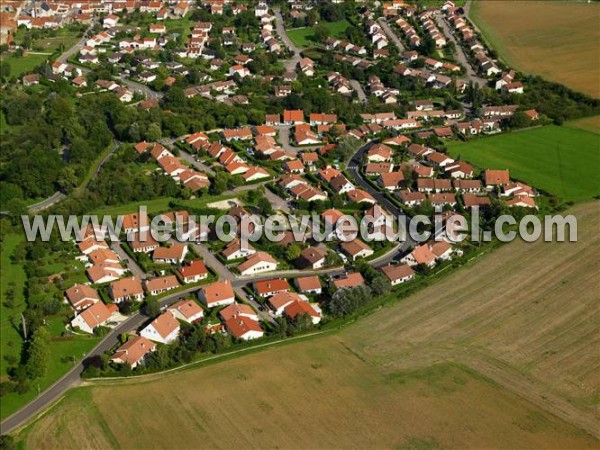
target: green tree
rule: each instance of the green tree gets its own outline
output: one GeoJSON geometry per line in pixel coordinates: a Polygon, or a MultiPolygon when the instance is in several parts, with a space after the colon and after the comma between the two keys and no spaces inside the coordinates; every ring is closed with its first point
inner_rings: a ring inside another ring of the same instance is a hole
{"type": "Polygon", "coordinates": [[[33,380],[44,377],[46,375],[48,367],[50,354],[49,345],[49,333],[45,328],[41,327],[36,330],[33,336],[31,343],[28,349],[28,356],[26,366],[27,374],[30,379],[33,380]]]}
{"type": "Polygon", "coordinates": [[[329,28],[324,25],[318,25],[315,27],[314,36],[318,43],[319,42],[323,43],[324,42],[329,38],[331,34],[329,28]]]}
{"type": "Polygon", "coordinates": [[[162,133],[160,125],[156,123],[151,123],[148,127],[146,131],[146,139],[149,141],[157,141],[162,138],[162,133]]]}
{"type": "Polygon", "coordinates": [[[157,317],[160,313],[160,305],[157,299],[155,298],[149,298],[146,302],[145,312],[148,317],[153,318],[157,317]]]}
{"type": "Polygon", "coordinates": [[[297,244],[292,244],[287,248],[286,253],[286,258],[290,261],[295,261],[300,256],[301,252],[301,247],[297,244]]]}

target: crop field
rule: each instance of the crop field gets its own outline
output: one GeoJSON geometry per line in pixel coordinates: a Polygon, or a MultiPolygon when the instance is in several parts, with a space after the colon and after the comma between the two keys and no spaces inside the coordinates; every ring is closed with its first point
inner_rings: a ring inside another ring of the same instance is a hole
{"type": "Polygon", "coordinates": [[[600,135],[600,116],[592,116],[594,117],[589,117],[582,119],[575,120],[568,123],[567,126],[579,129],[581,129],[593,132],[600,135]]]}
{"type": "Polygon", "coordinates": [[[512,177],[553,194],[565,201],[577,201],[588,200],[600,193],[600,179],[597,174],[600,163],[600,154],[597,150],[600,143],[600,137],[595,133],[567,126],[550,126],[535,129],[503,134],[498,136],[477,138],[467,142],[449,142],[447,146],[451,155],[473,163],[483,169],[510,169],[512,177]]]}
{"type": "Polygon", "coordinates": [[[600,362],[597,351],[600,341],[600,258],[600,237],[597,232],[600,215],[600,203],[596,201],[578,206],[564,214],[574,214],[578,220],[578,239],[576,243],[516,242],[503,246],[471,267],[466,267],[386,311],[357,322],[341,336],[357,353],[390,373],[448,360],[459,361],[528,399],[597,434],[600,417],[597,407],[600,396],[600,362]]]}
{"type": "Polygon", "coordinates": [[[598,69],[600,65],[600,29],[598,25],[600,18],[600,6],[597,2],[509,1],[474,1],[470,15],[487,40],[507,64],[525,72],[541,75],[550,80],[564,84],[579,91],[600,99],[600,75],[598,69]]]}
{"type": "MultiPolygon", "coordinates": [[[[304,27],[306,28],[301,28],[286,30],[289,38],[297,47],[307,47],[315,44],[314,35],[315,28],[311,27],[304,27]]],[[[332,37],[340,37],[351,24],[346,20],[340,20],[342,21],[330,22],[321,21],[321,24],[328,28],[332,37]]]]}
{"type": "Polygon", "coordinates": [[[437,448],[458,447],[538,447],[556,445],[565,448],[594,446],[592,438],[468,369],[456,364],[442,364],[422,370],[385,375],[343,347],[337,338],[325,338],[293,345],[293,359],[288,348],[283,347],[200,369],[172,375],[155,382],[76,389],[27,431],[25,447],[38,449],[75,448],[187,448],[199,442],[203,448],[437,448]]]}
{"type": "Polygon", "coordinates": [[[185,448],[198,441],[207,448],[344,448],[497,448],[598,448],[596,420],[600,366],[596,354],[600,326],[598,288],[600,238],[596,232],[600,213],[598,202],[578,206],[571,212],[579,218],[579,243],[512,243],[457,271],[411,297],[376,312],[339,332],[250,354],[201,367],[145,379],[93,382],[69,392],[66,397],[19,434],[26,448],[185,448]]]}

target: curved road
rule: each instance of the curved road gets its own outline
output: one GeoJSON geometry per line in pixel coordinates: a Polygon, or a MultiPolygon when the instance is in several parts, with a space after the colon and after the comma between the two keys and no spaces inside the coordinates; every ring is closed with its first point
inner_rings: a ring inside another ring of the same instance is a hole
{"type": "MultiPolygon", "coordinates": [[[[38,414],[54,402],[70,388],[77,385],[80,381],[84,366],[82,361],[75,366],[61,378],[37,397],[18,411],[5,419],[0,425],[0,434],[7,434],[38,414]]],[[[207,264],[217,271],[222,278],[231,280],[237,294],[257,307],[256,303],[249,300],[242,288],[250,283],[279,276],[294,277],[314,275],[327,275],[336,276],[344,273],[345,269],[340,267],[311,271],[303,271],[297,270],[273,272],[249,277],[236,277],[228,270],[219,270],[221,265],[215,263],[216,258],[204,246],[196,245],[202,256],[206,258],[207,264]]],[[[133,315],[116,327],[93,349],[89,353],[87,357],[100,355],[109,350],[118,344],[118,339],[121,334],[136,330],[149,319],[139,312],[133,315]]],[[[373,144],[369,143],[361,147],[352,158],[349,169],[358,184],[377,199],[379,203],[395,215],[404,215],[403,211],[391,202],[363,178],[358,169],[362,161],[364,152],[373,144]]],[[[371,261],[372,266],[379,267],[390,263],[399,256],[404,255],[413,244],[409,239],[389,252],[371,261]]],[[[198,285],[166,296],[160,300],[160,306],[167,306],[181,299],[198,290],[198,285]]]]}

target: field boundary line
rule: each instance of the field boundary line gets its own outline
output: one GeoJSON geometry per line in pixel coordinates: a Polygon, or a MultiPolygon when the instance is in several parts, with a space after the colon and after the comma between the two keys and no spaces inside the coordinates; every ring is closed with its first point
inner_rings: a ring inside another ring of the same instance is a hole
{"type": "Polygon", "coordinates": [[[265,343],[236,350],[231,352],[214,355],[210,357],[191,362],[180,366],[153,373],[118,377],[97,377],[86,379],[82,379],[83,383],[90,382],[95,383],[105,381],[128,380],[143,380],[147,378],[151,378],[158,375],[162,375],[179,371],[202,363],[219,359],[252,350],[261,349],[279,344],[316,336],[338,330],[342,327],[339,327],[293,337],[272,342],[265,343]]]}

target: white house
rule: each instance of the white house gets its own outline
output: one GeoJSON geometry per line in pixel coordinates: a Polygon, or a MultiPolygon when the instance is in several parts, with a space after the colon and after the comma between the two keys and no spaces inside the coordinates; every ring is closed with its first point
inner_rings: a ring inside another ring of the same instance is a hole
{"type": "Polygon", "coordinates": [[[118,309],[116,305],[106,305],[102,302],[97,302],[74,317],[71,323],[71,327],[77,327],[82,331],[93,335],[94,329],[105,324],[118,309]]]}
{"type": "Polygon", "coordinates": [[[237,267],[241,275],[248,275],[266,272],[276,270],[278,265],[277,261],[271,256],[265,252],[258,252],[251,256],[244,262],[237,267]]]}
{"type": "Polygon", "coordinates": [[[201,319],[204,315],[203,310],[197,303],[192,300],[182,300],[169,307],[166,311],[170,311],[177,319],[184,321],[188,323],[192,323],[196,321],[201,319]]]}
{"type": "Polygon", "coordinates": [[[203,287],[198,292],[198,298],[203,304],[209,308],[228,305],[234,303],[235,299],[235,295],[230,281],[226,280],[227,281],[219,281],[203,287]]]}
{"type": "Polygon", "coordinates": [[[175,341],[178,337],[180,329],[180,324],[171,311],[167,311],[156,318],[140,332],[141,336],[153,341],[165,344],[169,344],[175,341]]]}

